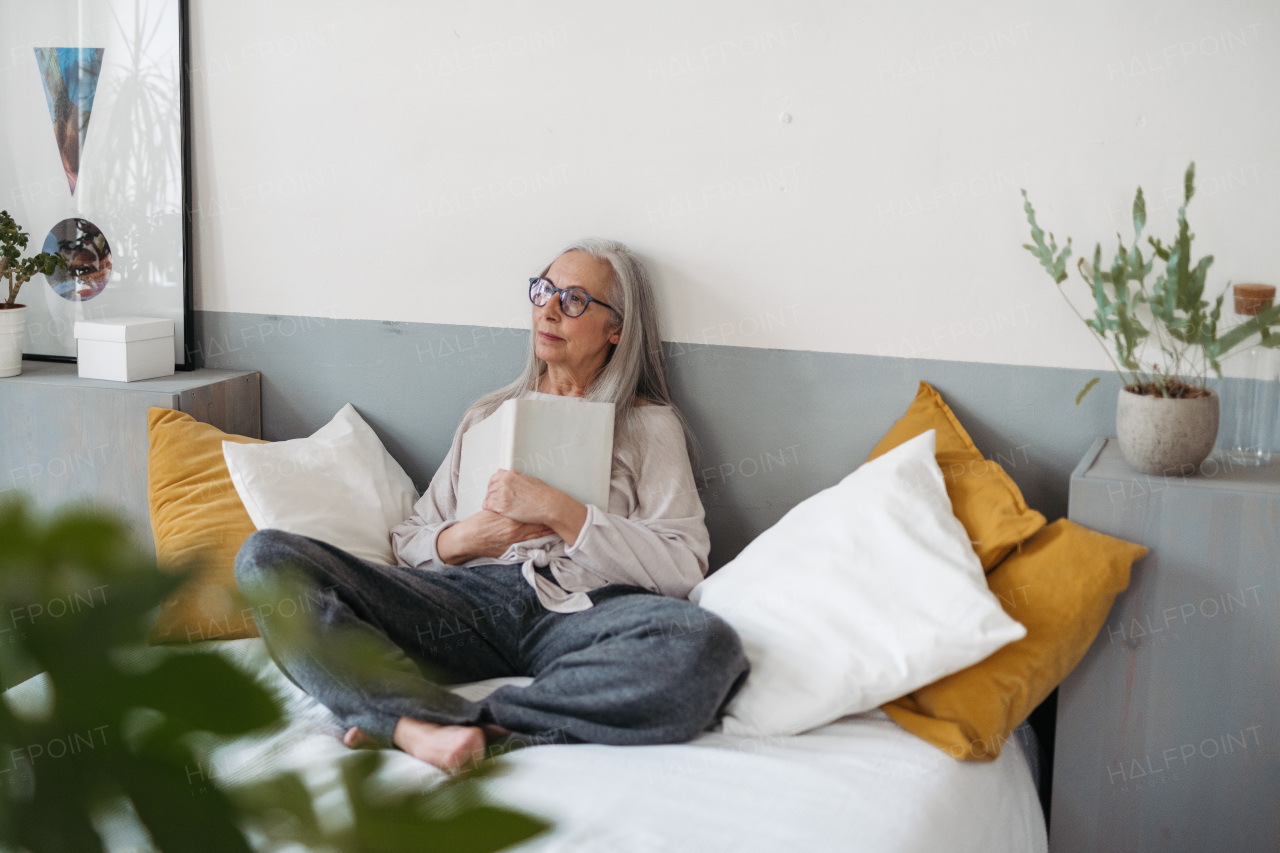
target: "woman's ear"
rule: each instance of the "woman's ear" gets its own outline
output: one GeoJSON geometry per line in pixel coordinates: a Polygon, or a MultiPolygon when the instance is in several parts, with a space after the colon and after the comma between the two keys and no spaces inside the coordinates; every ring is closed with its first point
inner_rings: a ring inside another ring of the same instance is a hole
{"type": "Polygon", "coordinates": [[[609,336],[608,341],[615,346],[619,343],[620,339],[620,331],[614,333],[609,336]]]}

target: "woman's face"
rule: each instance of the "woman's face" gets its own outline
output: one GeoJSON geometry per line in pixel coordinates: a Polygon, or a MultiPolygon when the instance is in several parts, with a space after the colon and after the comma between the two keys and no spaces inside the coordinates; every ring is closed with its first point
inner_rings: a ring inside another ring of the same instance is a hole
{"type": "MultiPolygon", "coordinates": [[[[620,331],[611,331],[615,315],[607,308],[594,302],[578,317],[569,317],[562,312],[558,293],[543,306],[533,308],[533,325],[536,355],[548,364],[564,369],[583,379],[591,379],[607,359],[611,345],[616,345],[620,339],[620,331]]],[[[595,299],[609,302],[608,285],[612,277],[611,267],[607,262],[578,251],[569,251],[558,257],[544,276],[559,288],[579,287],[595,299]]]]}

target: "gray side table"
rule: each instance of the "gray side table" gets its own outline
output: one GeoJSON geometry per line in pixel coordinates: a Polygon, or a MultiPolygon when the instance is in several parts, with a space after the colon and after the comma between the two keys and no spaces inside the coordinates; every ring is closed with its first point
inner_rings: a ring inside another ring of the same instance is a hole
{"type": "Polygon", "coordinates": [[[15,491],[27,494],[42,511],[74,501],[118,511],[129,523],[139,544],[154,551],[147,498],[147,409],[152,406],[180,410],[228,432],[255,437],[261,436],[260,373],[247,371],[199,370],[130,383],[79,379],[75,364],[24,361],[22,375],[0,379],[0,499],[15,491]]]}
{"type": "Polygon", "coordinates": [[[1114,439],[1099,439],[1074,471],[1070,484],[1069,517],[1082,525],[1150,547],[1151,554],[1134,566],[1130,587],[1122,593],[1086,657],[1059,688],[1050,836],[1052,852],[1278,850],[1280,839],[1280,463],[1262,468],[1234,468],[1219,456],[1210,457],[1195,476],[1166,478],[1143,475],[1126,464],[1114,439]]]}

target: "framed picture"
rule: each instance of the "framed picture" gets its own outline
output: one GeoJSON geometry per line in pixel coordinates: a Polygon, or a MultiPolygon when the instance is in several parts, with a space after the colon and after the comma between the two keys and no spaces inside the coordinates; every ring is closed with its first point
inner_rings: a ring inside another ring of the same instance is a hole
{"type": "Polygon", "coordinates": [[[24,358],[75,361],[74,322],[121,316],[171,318],[175,325],[174,366],[190,370],[193,346],[187,58],[187,0],[41,0],[0,4],[0,202],[30,235],[28,252],[59,251],[68,259],[67,269],[50,276],[38,275],[24,285],[17,300],[28,307],[24,358]]]}

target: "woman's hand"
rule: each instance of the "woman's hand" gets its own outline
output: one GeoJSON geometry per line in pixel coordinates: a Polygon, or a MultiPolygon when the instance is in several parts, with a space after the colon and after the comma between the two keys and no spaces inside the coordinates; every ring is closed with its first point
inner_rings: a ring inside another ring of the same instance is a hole
{"type": "Polygon", "coordinates": [[[554,531],[542,524],[518,521],[488,510],[482,509],[465,519],[444,529],[436,540],[437,559],[446,564],[457,565],[478,557],[501,557],[512,544],[548,535],[554,531]]]}
{"type": "Polygon", "coordinates": [[[519,522],[545,525],[561,537],[569,547],[574,544],[586,520],[587,514],[585,506],[567,494],[534,477],[510,470],[500,469],[491,478],[482,508],[519,522]]]}
{"type": "Polygon", "coordinates": [[[547,523],[547,511],[558,496],[568,496],[537,478],[511,470],[500,469],[490,479],[482,507],[516,521],[543,524],[547,523]]]}

